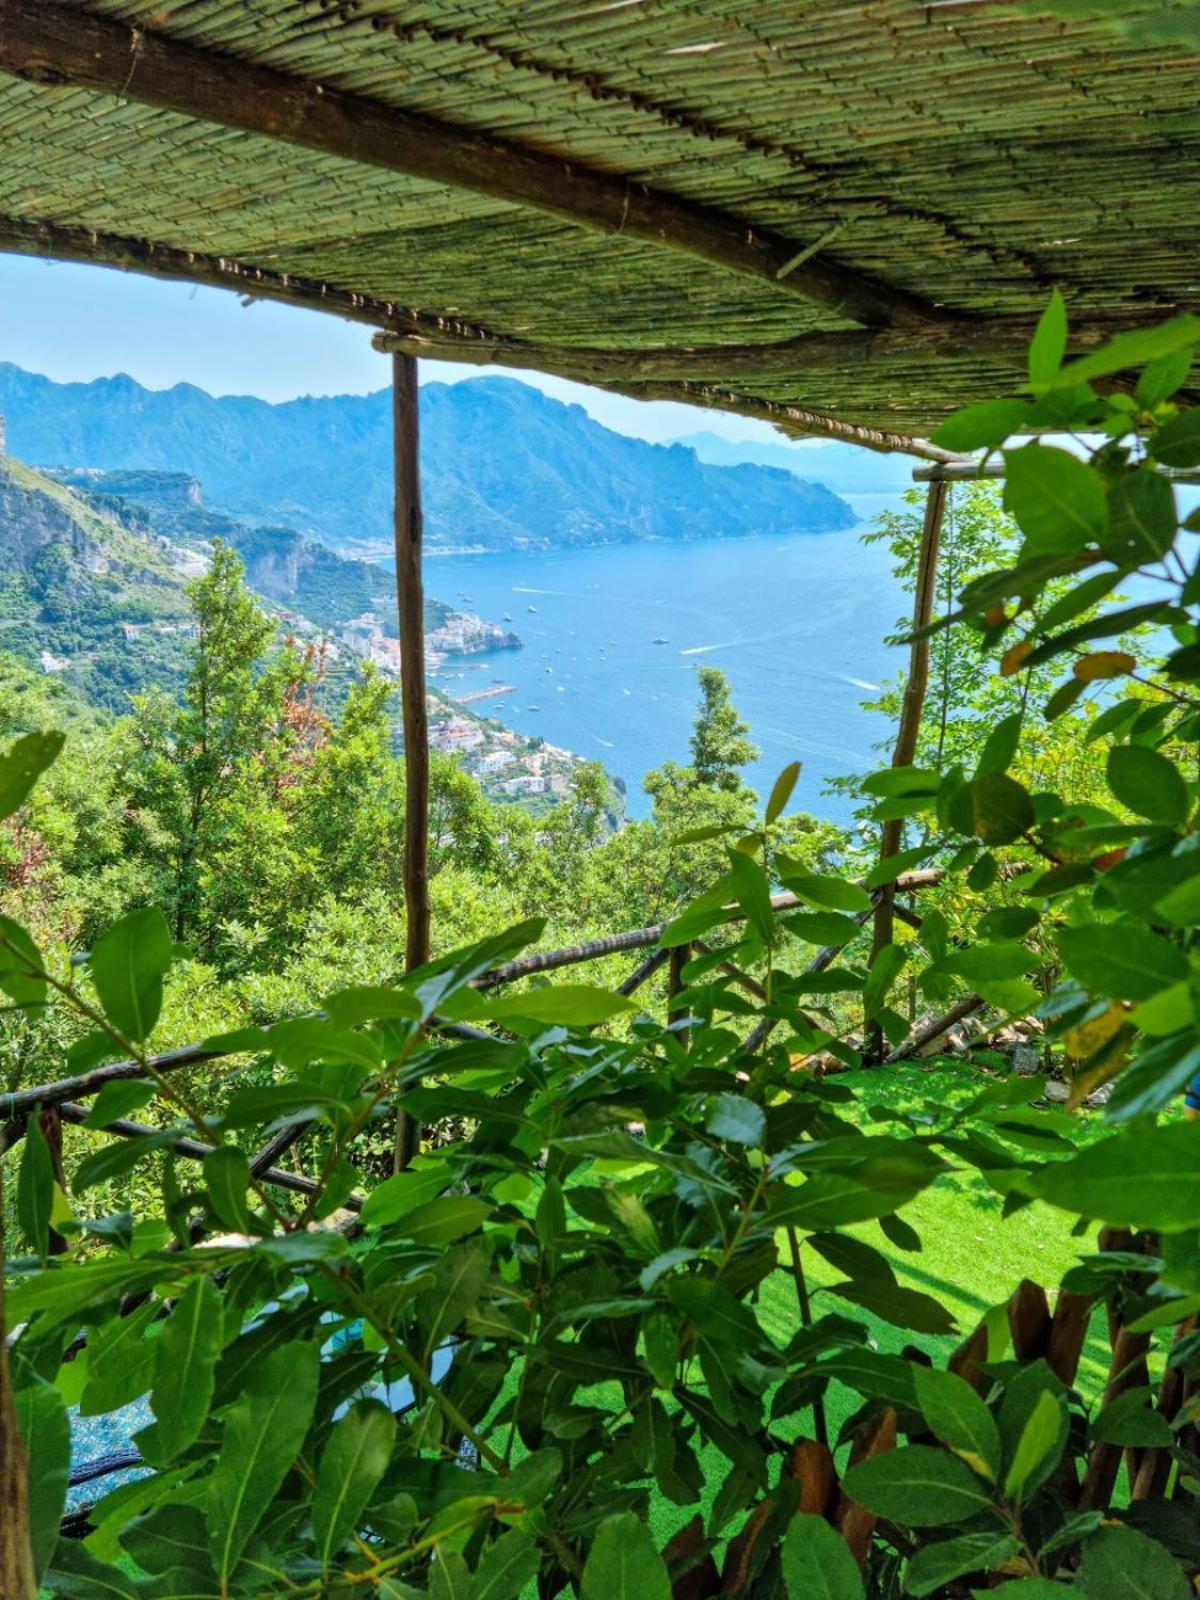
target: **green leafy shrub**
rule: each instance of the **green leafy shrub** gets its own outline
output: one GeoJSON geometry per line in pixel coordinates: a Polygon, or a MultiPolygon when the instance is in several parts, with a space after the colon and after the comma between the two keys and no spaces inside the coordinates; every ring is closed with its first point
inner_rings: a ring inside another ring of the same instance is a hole
{"type": "MultiPolygon", "coordinates": [[[[87,1022],[67,1070],[124,1060],[90,1118],[100,1128],[153,1102],[165,1125],[95,1144],[64,1191],[26,1090],[9,1108],[25,1125],[14,1204],[31,1255],[8,1261],[11,1407],[29,1454],[31,1560],[49,1592],[66,1596],[388,1595],[504,1600],[574,1591],[585,1600],[910,1595],[1185,1599],[1199,1564],[1195,1379],[1200,1375],[1200,1129],[1170,1109],[1200,1061],[1193,938],[1200,898],[1195,821],[1200,666],[1193,557],[1166,469],[1200,466],[1200,425],[1173,404],[1200,339],[1200,320],[1180,319],[1064,365],[1066,318],[1056,297],[1034,340],[1029,396],[969,408],[941,431],[952,449],[1005,450],[1005,503],[1023,539],[1010,564],[971,579],[944,626],[1014,676],[1060,662],[1067,674],[1042,710],[1030,704],[996,725],[972,767],[886,769],[863,785],[877,820],[906,820],[919,839],[858,882],[789,855],[784,815],[796,772],[783,774],[758,824],[713,824],[691,837],[725,853],[724,875],[673,920],[661,942],[682,953],[667,1023],[616,992],[566,981],[502,993],[477,980],[540,936],[536,921],[442,957],[398,984],[364,983],[313,996],[311,1012],[205,1042],[210,1084],[201,1104],[150,1044],[179,950],[159,912],[133,911],[94,941],[88,960],[61,971],[16,922],[0,922],[0,984],[18,1018],[51,1008],[87,1022]],[[1075,1140],[1063,1115],[1039,1108],[1043,1079],[997,1075],[963,1104],[887,1105],[885,1064],[869,1099],[819,1066],[861,1066],[865,1023],[903,1051],[911,1025],[896,999],[902,974],[934,1009],[973,995],[995,1025],[1036,1012],[1074,1102],[1111,1085],[1099,1126],[1075,1140]],[[900,1282],[896,1257],[919,1262],[921,1238],[906,1215],[933,1184],[983,1181],[1011,1217],[1047,1204],[1077,1223],[1081,1255],[1051,1303],[1029,1282],[964,1330],[937,1295],[900,1282]],[[67,1403],[101,1414],[148,1394],[153,1421],[136,1436],[148,1473],[96,1499],[80,1539],[58,1534],[67,1470],[67,1403]],[[859,958],[877,896],[929,861],[965,883],[982,907],[971,939],[931,912],[910,938],[859,958]],[[1030,788],[1019,764],[1026,719],[1088,708],[1109,798],[1030,788]],[[415,1162],[359,1195],[360,1155],[402,1109],[430,1132],[415,1162]],[[256,1153],[280,1128],[305,1132],[313,1178],[296,1192],[257,1170],[256,1153]],[[91,1214],[88,1196],[159,1160],[162,1203],[138,1213],[91,1214]],[[1080,1377],[1088,1330],[1111,1343],[1108,1383],[1080,1377]],[[796,1307],[783,1337],[762,1308],[783,1282],[796,1307]],[[1101,441],[1084,457],[1053,441],[1067,432],[1101,441]],[[815,1263],[841,1275],[817,1298],[815,1263]],[[1098,390],[1133,367],[1137,386],[1098,390]],[[1138,627],[1137,652],[1107,648],[1138,627]],[[1111,600],[1135,582],[1151,599],[1111,600]]],[[[17,812],[61,742],[50,735],[20,740],[0,769],[0,813],[17,812]]]]}

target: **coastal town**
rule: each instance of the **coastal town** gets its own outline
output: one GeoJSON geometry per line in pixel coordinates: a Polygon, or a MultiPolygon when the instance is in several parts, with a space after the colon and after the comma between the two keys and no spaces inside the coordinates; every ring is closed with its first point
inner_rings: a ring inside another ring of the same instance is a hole
{"type": "MultiPolygon", "coordinates": [[[[515,802],[556,801],[569,792],[578,757],[538,737],[519,734],[495,718],[478,714],[473,705],[500,699],[513,692],[511,684],[499,683],[463,693],[454,693],[435,683],[429,692],[429,735],[431,748],[456,757],[490,797],[515,802]]],[[[426,634],[426,668],[435,679],[453,658],[523,648],[519,636],[470,612],[450,610],[426,634]]],[[[399,676],[399,640],[386,630],[378,614],[370,610],[341,626],[335,643],[368,662],[384,675],[399,676]]]]}
{"type": "MultiPolygon", "coordinates": [[[[149,682],[177,680],[197,628],[185,595],[185,584],[207,571],[216,536],[234,544],[246,563],[246,580],[279,624],[282,636],[319,657],[326,690],[337,700],[360,662],[392,680],[400,676],[399,642],[386,593],[375,593],[374,571],[320,549],[287,529],[270,529],[269,552],[233,518],[206,511],[198,482],[188,474],[173,472],[111,472],[74,468],[30,469],[8,456],[5,419],[0,413],[0,505],[10,533],[10,566],[30,565],[47,544],[67,551],[83,572],[110,585],[110,616],[86,635],[29,622],[26,641],[16,620],[5,629],[9,646],[26,645],[28,657],[45,675],[76,680],[82,672],[112,680],[113,694],[136,692],[149,682]],[[315,567],[326,575],[322,587],[302,587],[315,567]],[[354,594],[366,608],[351,615],[354,594]]],[[[461,660],[523,649],[521,637],[507,627],[431,598],[427,602],[426,659],[430,747],[456,759],[491,798],[541,812],[568,794],[581,758],[538,737],[520,734],[474,707],[502,703],[514,686],[499,680],[457,692],[446,685],[462,677],[461,660]]]]}

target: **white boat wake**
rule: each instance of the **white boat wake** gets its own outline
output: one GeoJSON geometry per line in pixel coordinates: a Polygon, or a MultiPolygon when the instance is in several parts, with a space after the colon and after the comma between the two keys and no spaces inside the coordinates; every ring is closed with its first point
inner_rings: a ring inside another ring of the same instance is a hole
{"type": "Polygon", "coordinates": [[[707,644],[695,647],[691,647],[679,650],[679,654],[683,656],[692,656],[711,652],[716,650],[729,648],[737,646],[741,641],[737,640],[732,640],[707,644]]]}

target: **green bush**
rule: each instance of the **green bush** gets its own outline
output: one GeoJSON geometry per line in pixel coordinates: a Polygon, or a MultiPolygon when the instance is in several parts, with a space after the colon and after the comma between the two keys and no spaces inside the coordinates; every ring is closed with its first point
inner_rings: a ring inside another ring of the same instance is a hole
{"type": "MultiPolygon", "coordinates": [[[[1056,296],[1033,343],[1029,395],[973,407],[944,425],[940,441],[956,450],[1004,449],[1006,505],[1023,537],[1011,563],[970,581],[944,626],[1014,676],[1059,662],[1067,674],[1044,708],[1029,705],[998,722],[971,767],[885,769],[863,784],[876,821],[904,820],[910,842],[860,882],[789,855],[785,812],[796,770],[783,774],[758,823],[703,826],[683,841],[724,850],[723,874],[673,920],[661,942],[689,952],[667,1024],[609,990],[565,981],[501,993],[475,981],[540,936],[537,920],[442,957],[402,981],[314,991],[309,1013],[208,1041],[210,1086],[199,1102],[150,1045],[179,951],[160,912],[132,911],[94,941],[87,960],[62,969],[13,921],[0,922],[0,983],[18,1019],[50,1009],[84,1023],[63,1072],[135,1062],[106,1086],[91,1120],[99,1128],[154,1101],[170,1126],[96,1144],[61,1193],[51,1150],[29,1117],[14,1198],[30,1256],[8,1262],[11,1405],[29,1454],[31,1564],[53,1595],[418,1595],[495,1600],[575,1591],[583,1600],[910,1595],[1186,1599],[1199,1563],[1195,1380],[1200,1374],[1200,1129],[1170,1109],[1200,1061],[1194,932],[1200,907],[1196,756],[1200,738],[1194,558],[1165,468],[1200,466],[1200,419],[1173,404],[1200,339],[1200,321],[1184,317],[1065,365],[1066,319],[1056,296]],[[911,1028],[896,998],[902,975],[934,1009],[973,994],[998,1023],[1034,1013],[1070,1080],[1070,1102],[1111,1084],[1101,1126],[1080,1140],[1037,1104],[1044,1080],[997,1074],[964,1103],[887,1104],[887,1066],[870,1094],[815,1069],[819,1061],[859,1068],[874,1029],[899,1047],[911,1028]],[[957,1329],[943,1297],[900,1283],[893,1261],[921,1258],[914,1215],[928,1190],[967,1179],[984,1184],[1009,1216],[1051,1206],[1077,1226],[1082,1255],[1050,1308],[1030,1284],[972,1329],[957,1329]],[[85,1541],[58,1535],[67,1472],[67,1402],[99,1414],[147,1394],[154,1420],[136,1439],[150,1473],[97,1499],[85,1541]],[[974,938],[962,939],[937,912],[864,962],[858,930],[903,871],[933,862],[977,899],[974,938]],[[1026,722],[1091,706],[1087,740],[1104,754],[1106,800],[1032,788],[1018,776],[1026,722]],[[306,1198],[253,1175],[253,1153],[279,1127],[305,1130],[315,1176],[306,1198]],[[355,1202],[359,1165],[401,1110],[429,1131],[420,1155],[355,1202]],[[161,1203],[138,1213],[89,1214],[88,1195],[160,1160],[161,1203]],[[1103,1395],[1078,1376],[1092,1311],[1110,1322],[1114,1369],[1103,1395]],[[784,1283],[796,1306],[786,1337],[762,1313],[784,1283]],[[1085,457],[1044,438],[1068,433],[1101,441],[1085,457]],[[184,1135],[213,1147],[199,1164],[174,1151],[184,1135]],[[780,920],[770,899],[780,885],[804,908],[780,920]],[[1149,600],[1112,600],[1136,575],[1149,600]]],[[[0,766],[0,815],[16,814],[62,740],[29,735],[0,766]]]]}

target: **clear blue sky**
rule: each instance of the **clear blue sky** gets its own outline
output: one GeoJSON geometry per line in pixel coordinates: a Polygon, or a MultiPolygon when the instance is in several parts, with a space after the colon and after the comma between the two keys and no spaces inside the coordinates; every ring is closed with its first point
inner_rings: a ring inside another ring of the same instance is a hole
{"type": "MultiPolygon", "coordinates": [[[[185,380],[215,394],[253,394],[274,402],[307,394],[364,393],[388,383],[387,361],[371,349],[370,329],[325,315],[258,301],[245,308],[235,293],[162,281],[123,272],[0,254],[0,358],[60,381],[84,381],[124,371],[148,388],[163,389],[185,380]]],[[[655,442],[707,429],[733,440],[782,438],[766,424],[676,404],[628,400],[556,378],[523,372],[511,374],[560,399],[580,402],[600,423],[655,442]]],[[[430,361],[422,364],[424,380],[458,381],[481,369],[430,361]]]]}

